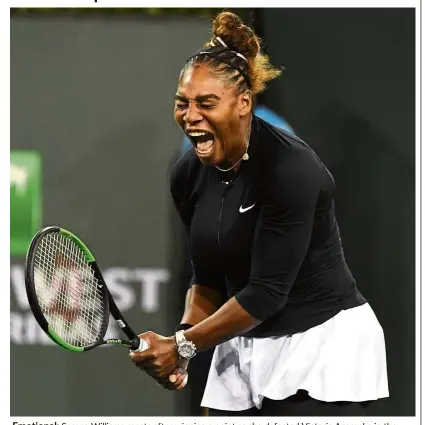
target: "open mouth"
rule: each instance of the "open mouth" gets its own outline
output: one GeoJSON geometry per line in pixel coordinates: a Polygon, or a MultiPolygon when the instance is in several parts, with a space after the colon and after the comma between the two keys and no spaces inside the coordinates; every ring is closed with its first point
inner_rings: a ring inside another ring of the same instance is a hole
{"type": "Polygon", "coordinates": [[[191,131],[187,133],[187,134],[192,142],[198,154],[202,156],[207,155],[212,151],[214,143],[214,138],[213,134],[203,131],[191,131]]]}

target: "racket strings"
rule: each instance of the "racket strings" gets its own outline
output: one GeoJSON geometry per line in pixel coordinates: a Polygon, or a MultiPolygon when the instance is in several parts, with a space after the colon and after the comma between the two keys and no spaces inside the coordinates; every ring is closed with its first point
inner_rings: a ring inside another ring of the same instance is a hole
{"type": "Polygon", "coordinates": [[[102,292],[99,288],[99,283],[82,250],[69,238],[57,233],[47,234],[40,242],[35,253],[35,265],[34,276],[36,293],[40,307],[49,324],[58,335],[68,343],[75,346],[84,347],[94,344],[102,337],[104,312],[105,307],[103,303],[102,292]]]}

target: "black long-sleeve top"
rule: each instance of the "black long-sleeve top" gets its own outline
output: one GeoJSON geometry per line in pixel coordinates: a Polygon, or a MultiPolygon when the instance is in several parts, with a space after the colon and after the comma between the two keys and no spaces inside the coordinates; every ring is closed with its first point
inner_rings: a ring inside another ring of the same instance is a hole
{"type": "Polygon", "coordinates": [[[229,182],[227,174],[211,166],[203,165],[192,149],[177,161],[171,172],[171,191],[174,203],[187,229],[193,269],[192,284],[205,285],[222,292],[229,298],[234,296],[243,308],[262,323],[244,335],[259,337],[285,335],[305,331],[326,321],[342,310],[358,306],[367,302],[359,291],[345,261],[334,209],[335,180],[313,150],[304,142],[292,134],[276,128],[254,115],[247,160],[243,161],[236,176],[229,182]]]}

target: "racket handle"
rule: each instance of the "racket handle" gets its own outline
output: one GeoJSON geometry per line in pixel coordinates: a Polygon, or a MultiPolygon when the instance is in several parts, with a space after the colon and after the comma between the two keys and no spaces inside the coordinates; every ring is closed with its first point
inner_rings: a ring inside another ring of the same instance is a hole
{"type": "Polygon", "coordinates": [[[149,348],[149,347],[148,343],[144,340],[140,338],[136,338],[132,341],[134,348],[130,350],[133,352],[140,352],[144,351],[149,348]]]}

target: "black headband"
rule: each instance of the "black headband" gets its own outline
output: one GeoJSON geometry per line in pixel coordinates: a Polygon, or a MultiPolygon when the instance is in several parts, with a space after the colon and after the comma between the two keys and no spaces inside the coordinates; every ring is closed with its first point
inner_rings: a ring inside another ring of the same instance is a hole
{"type": "Polygon", "coordinates": [[[192,59],[201,55],[209,56],[222,62],[236,70],[242,75],[249,88],[250,86],[250,82],[248,77],[247,70],[242,67],[232,63],[232,59],[237,57],[244,61],[247,67],[248,62],[246,58],[241,54],[232,50],[218,37],[215,38],[220,42],[221,46],[212,45],[208,47],[201,49],[187,60],[188,63],[192,59]]]}

